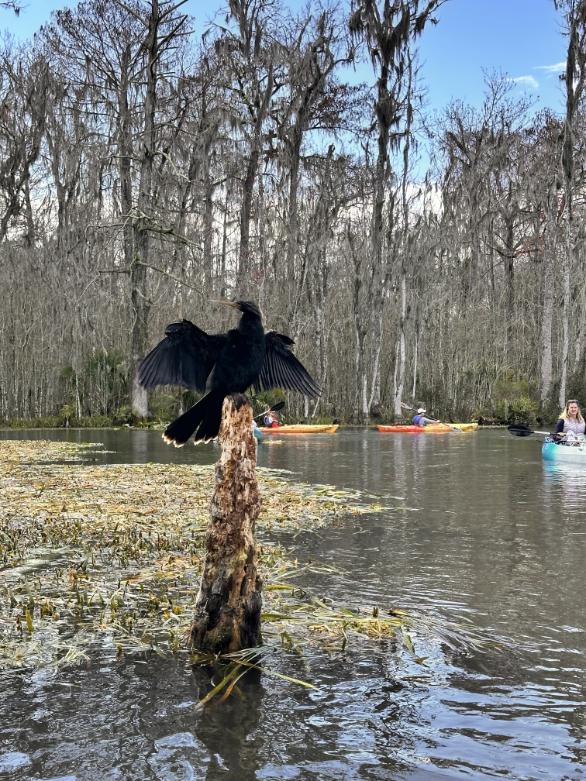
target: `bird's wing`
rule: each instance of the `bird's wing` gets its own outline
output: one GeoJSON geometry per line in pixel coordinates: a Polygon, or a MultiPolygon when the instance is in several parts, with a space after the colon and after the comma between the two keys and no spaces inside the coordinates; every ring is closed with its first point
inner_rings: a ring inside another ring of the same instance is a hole
{"type": "Polygon", "coordinates": [[[205,390],[207,378],[225,341],[225,335],[210,335],[186,319],[166,326],[165,338],[144,358],[139,367],[138,374],[139,383],[146,389],[166,384],[183,386],[201,391],[205,390]]]}
{"type": "Polygon", "coordinates": [[[315,398],[321,395],[321,389],[289,348],[294,344],[293,340],[286,336],[273,331],[268,331],[265,335],[266,354],[262,368],[255,386],[260,391],[278,387],[285,389],[298,391],[308,396],[315,398]]]}

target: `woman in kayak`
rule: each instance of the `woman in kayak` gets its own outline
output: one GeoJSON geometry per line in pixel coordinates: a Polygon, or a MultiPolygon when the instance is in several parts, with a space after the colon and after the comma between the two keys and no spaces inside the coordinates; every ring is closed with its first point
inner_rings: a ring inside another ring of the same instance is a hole
{"type": "Polygon", "coordinates": [[[430,423],[439,423],[440,421],[436,419],[432,419],[424,416],[426,412],[425,408],[419,408],[416,415],[413,417],[412,421],[413,425],[424,427],[426,425],[430,423]]]}
{"type": "Polygon", "coordinates": [[[562,411],[556,424],[555,433],[559,435],[559,439],[563,438],[566,441],[575,441],[584,437],[586,426],[584,419],[581,414],[580,408],[577,400],[569,400],[566,404],[564,410],[562,411]]]}

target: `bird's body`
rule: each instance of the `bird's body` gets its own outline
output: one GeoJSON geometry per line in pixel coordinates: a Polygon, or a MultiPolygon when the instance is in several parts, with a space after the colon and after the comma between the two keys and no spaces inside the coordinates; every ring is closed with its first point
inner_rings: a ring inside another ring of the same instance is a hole
{"type": "Polygon", "coordinates": [[[231,393],[244,393],[251,385],[263,390],[278,387],[299,391],[313,397],[320,395],[320,389],[291,351],[292,339],[273,331],[265,332],[260,311],[253,302],[238,301],[234,302],[222,302],[240,310],[242,314],[238,327],[223,334],[210,335],[186,320],[167,326],[165,338],[146,356],[139,368],[139,382],[145,389],[164,384],[174,384],[205,391],[203,398],[168,426],[164,433],[165,440],[178,446],[184,445],[193,433],[195,442],[208,441],[218,435],[223,399],[231,393]]]}
{"type": "Polygon", "coordinates": [[[245,311],[242,316],[238,327],[227,332],[224,345],[208,377],[206,385],[206,390],[219,389],[225,390],[227,394],[233,392],[244,393],[257,379],[261,371],[265,356],[265,334],[260,317],[245,311]],[[239,358],[246,355],[245,361],[239,358]]]}

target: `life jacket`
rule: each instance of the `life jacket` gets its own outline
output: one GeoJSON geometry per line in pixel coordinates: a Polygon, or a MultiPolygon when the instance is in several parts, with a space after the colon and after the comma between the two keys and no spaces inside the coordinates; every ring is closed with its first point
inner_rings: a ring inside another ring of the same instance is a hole
{"type": "Polygon", "coordinates": [[[413,417],[412,422],[413,425],[419,426],[423,427],[423,419],[424,415],[418,414],[413,417]]]}

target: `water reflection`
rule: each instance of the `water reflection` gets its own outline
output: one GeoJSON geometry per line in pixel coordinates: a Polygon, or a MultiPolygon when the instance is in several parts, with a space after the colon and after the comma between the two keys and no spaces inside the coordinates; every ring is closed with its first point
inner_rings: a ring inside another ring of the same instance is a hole
{"type": "MultiPolygon", "coordinates": [[[[263,729],[259,729],[263,711],[265,687],[258,672],[252,669],[239,683],[236,696],[231,698],[219,706],[215,705],[207,709],[204,717],[199,718],[195,733],[207,750],[209,759],[205,775],[206,781],[218,781],[227,777],[247,781],[254,781],[262,764],[268,738],[263,729]]],[[[204,670],[193,670],[194,677],[205,684],[209,684],[209,677],[204,670]]],[[[212,679],[212,683],[218,682],[212,679]]]]}
{"type": "MultiPolygon", "coordinates": [[[[278,670],[317,683],[319,691],[308,691],[270,678],[246,679],[230,701],[197,714],[193,706],[210,685],[202,671],[193,672],[179,659],[126,664],[99,653],[89,669],[53,675],[4,674],[0,714],[0,777],[12,779],[70,777],[78,779],[342,779],[410,779],[511,777],[517,779],[583,779],[586,747],[584,673],[586,669],[586,586],[583,579],[586,556],[586,480],[574,465],[542,464],[539,442],[515,439],[499,431],[470,435],[382,435],[373,431],[284,439],[259,446],[259,465],[291,471],[296,479],[360,489],[387,508],[371,515],[341,518],[330,528],[280,540],[303,561],[328,562],[337,572],[304,575],[304,587],[353,607],[407,607],[423,617],[413,637],[416,653],[428,660],[421,665],[406,651],[351,642],[344,653],[291,655],[278,652],[271,662],[278,670]],[[425,626],[433,619],[441,627],[450,621],[483,641],[477,647],[425,626]]],[[[105,443],[92,457],[100,462],[129,461],[212,463],[218,454],[213,447],[166,448],[157,432],[58,432],[58,438],[105,443]]],[[[51,432],[18,432],[20,438],[46,438],[51,432]]]]}
{"type": "Polygon", "coordinates": [[[586,497],[586,473],[583,464],[570,462],[562,463],[543,460],[543,472],[545,477],[544,490],[546,496],[556,500],[562,496],[567,509],[574,510],[583,510],[586,497]]]}

